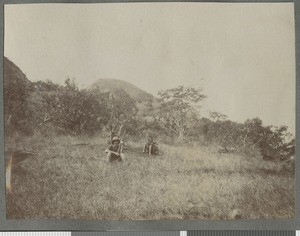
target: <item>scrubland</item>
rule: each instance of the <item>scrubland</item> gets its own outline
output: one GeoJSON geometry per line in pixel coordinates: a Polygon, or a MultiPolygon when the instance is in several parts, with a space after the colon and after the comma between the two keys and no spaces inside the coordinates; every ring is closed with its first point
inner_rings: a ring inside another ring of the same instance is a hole
{"type": "Polygon", "coordinates": [[[107,139],[102,137],[50,137],[44,138],[37,136],[29,138],[20,138],[6,141],[6,149],[13,150],[20,150],[33,153],[33,155],[13,169],[12,184],[12,193],[7,196],[7,217],[11,219],[58,219],[115,220],[214,219],[232,220],[236,218],[238,212],[238,218],[245,219],[282,219],[295,217],[295,180],[293,171],[287,169],[282,163],[271,161],[264,161],[260,156],[248,156],[237,154],[219,154],[214,146],[205,146],[193,144],[166,144],[160,142],[160,156],[150,156],[142,153],[143,145],[143,140],[136,141],[128,140],[125,144],[125,151],[126,159],[120,163],[108,163],[104,151],[107,145],[107,139]]]}

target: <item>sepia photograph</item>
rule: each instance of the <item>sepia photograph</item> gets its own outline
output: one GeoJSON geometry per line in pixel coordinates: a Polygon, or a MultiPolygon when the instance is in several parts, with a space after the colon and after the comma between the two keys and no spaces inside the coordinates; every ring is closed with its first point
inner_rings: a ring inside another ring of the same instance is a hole
{"type": "Polygon", "coordinates": [[[294,3],[270,3],[134,2],[128,3],[101,3],[79,4],[74,3],[22,4],[4,4],[4,47],[3,70],[6,206],[6,218],[15,220],[40,219],[137,221],[142,220],[220,220],[295,219],[295,153],[296,73],[294,3]]]}

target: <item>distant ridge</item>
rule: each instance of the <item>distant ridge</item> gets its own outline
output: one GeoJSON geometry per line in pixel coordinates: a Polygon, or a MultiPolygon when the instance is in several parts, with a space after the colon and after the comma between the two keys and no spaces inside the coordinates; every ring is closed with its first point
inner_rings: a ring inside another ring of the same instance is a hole
{"type": "MultiPolygon", "coordinates": [[[[124,91],[134,100],[139,103],[143,103],[149,101],[156,101],[155,97],[151,94],[126,81],[115,79],[98,79],[85,89],[90,92],[95,93],[111,92],[112,94],[116,94],[120,90],[124,91]]],[[[6,88],[13,86],[17,83],[24,84],[21,87],[24,91],[30,89],[28,88],[33,86],[35,88],[32,92],[30,96],[30,100],[35,102],[40,101],[40,97],[36,94],[40,92],[45,93],[44,90],[34,85],[35,83],[30,81],[20,68],[11,61],[6,57],[4,57],[4,83],[6,88]]],[[[6,90],[6,97],[10,97],[10,91],[6,90]]],[[[54,90],[56,90],[56,86],[54,84],[54,90]]],[[[48,90],[50,91],[48,86],[48,90]]]]}
{"type": "Polygon", "coordinates": [[[122,80],[114,79],[98,79],[98,80],[89,86],[87,88],[88,91],[95,92],[99,92],[103,93],[104,92],[109,92],[116,93],[119,91],[117,90],[122,90],[126,92],[130,97],[139,102],[142,102],[150,100],[154,100],[154,96],[146,92],[134,85],[128,82],[122,80]]]}

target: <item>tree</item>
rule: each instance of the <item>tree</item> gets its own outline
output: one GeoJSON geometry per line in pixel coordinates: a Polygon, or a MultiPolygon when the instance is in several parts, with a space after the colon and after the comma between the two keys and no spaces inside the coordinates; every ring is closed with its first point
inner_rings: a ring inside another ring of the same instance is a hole
{"type": "Polygon", "coordinates": [[[288,127],[286,126],[274,127],[276,126],[263,126],[262,121],[258,118],[251,119],[247,119],[242,128],[241,139],[242,147],[244,148],[247,146],[254,147],[258,148],[261,154],[264,158],[276,160],[282,159],[286,159],[292,155],[294,150],[295,150],[295,146],[293,142],[292,135],[288,131],[288,127]]]}
{"type": "Polygon", "coordinates": [[[209,114],[211,119],[216,122],[219,121],[223,121],[227,119],[227,116],[218,112],[210,112],[210,114],[209,114]]]}
{"type": "Polygon", "coordinates": [[[171,89],[163,91],[159,91],[158,95],[160,103],[159,112],[160,116],[163,120],[165,129],[177,136],[179,140],[183,140],[190,132],[198,118],[199,114],[199,103],[207,97],[202,93],[202,89],[190,88],[191,87],[178,86],[178,87],[171,89]]]}
{"type": "Polygon", "coordinates": [[[130,134],[135,134],[137,129],[136,124],[136,116],[138,111],[135,100],[130,97],[126,91],[122,90],[118,90],[114,93],[110,92],[107,98],[108,98],[107,103],[110,116],[109,120],[107,124],[107,127],[110,132],[115,134],[121,136],[121,133],[125,130],[130,134]]]}
{"type": "Polygon", "coordinates": [[[39,127],[48,125],[46,124],[51,124],[58,131],[65,134],[71,134],[75,135],[84,134],[94,134],[100,131],[107,123],[109,119],[109,111],[105,99],[105,95],[99,94],[92,94],[84,90],[80,91],[76,84],[75,80],[67,79],[64,86],[48,92],[43,91],[41,94],[42,98],[42,102],[39,109],[39,127]]]}

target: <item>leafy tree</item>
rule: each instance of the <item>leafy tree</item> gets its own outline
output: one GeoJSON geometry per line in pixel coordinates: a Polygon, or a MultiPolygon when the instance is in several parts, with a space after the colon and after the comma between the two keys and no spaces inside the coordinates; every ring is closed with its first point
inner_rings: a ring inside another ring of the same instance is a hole
{"type": "Polygon", "coordinates": [[[231,147],[236,148],[240,148],[240,140],[239,140],[242,134],[241,133],[241,124],[228,120],[215,120],[217,121],[213,121],[208,124],[208,129],[206,137],[207,141],[216,143],[224,147],[225,148],[231,147]]]}
{"type": "Polygon", "coordinates": [[[282,160],[286,159],[295,154],[295,139],[292,139],[292,135],[288,132],[288,127],[286,126],[275,127],[273,126],[269,126],[264,128],[264,131],[262,135],[261,141],[259,142],[259,146],[261,150],[263,156],[272,159],[278,159],[282,160]]]}
{"type": "Polygon", "coordinates": [[[198,118],[199,114],[199,103],[207,97],[202,93],[202,89],[198,89],[187,87],[182,86],[178,86],[178,87],[171,89],[163,91],[159,91],[159,100],[161,103],[159,110],[160,117],[161,117],[164,124],[165,129],[170,132],[177,136],[179,140],[183,140],[187,136],[189,135],[198,118]]]}
{"type": "Polygon", "coordinates": [[[227,119],[227,116],[218,112],[210,112],[210,117],[213,121],[217,122],[215,121],[223,121],[227,119]]]}
{"type": "Polygon", "coordinates": [[[129,133],[135,134],[137,128],[137,124],[136,117],[138,110],[135,100],[130,97],[124,90],[117,90],[117,92],[111,93],[108,94],[107,104],[109,112],[109,119],[107,125],[108,130],[113,133],[120,136],[125,130],[129,133]]]}
{"type": "Polygon", "coordinates": [[[80,91],[77,86],[74,80],[67,79],[64,86],[60,88],[53,93],[42,93],[42,101],[40,111],[39,124],[42,125],[50,124],[55,127],[61,133],[77,135],[80,134],[93,134],[101,130],[107,123],[109,119],[109,111],[104,100],[105,96],[91,94],[86,91],[80,91]]]}

